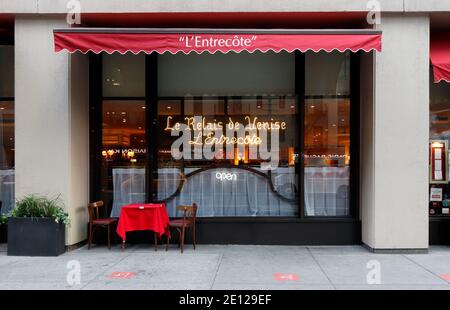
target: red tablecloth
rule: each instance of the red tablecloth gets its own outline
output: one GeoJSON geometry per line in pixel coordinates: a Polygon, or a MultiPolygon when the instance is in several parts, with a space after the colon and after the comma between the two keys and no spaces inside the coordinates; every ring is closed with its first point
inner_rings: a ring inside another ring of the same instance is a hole
{"type": "Polygon", "coordinates": [[[168,227],[169,219],[164,203],[159,203],[155,204],[132,204],[123,206],[121,210],[117,228],[117,232],[124,242],[126,239],[126,232],[140,230],[151,230],[157,233],[159,238],[163,234],[170,236],[168,227]]]}

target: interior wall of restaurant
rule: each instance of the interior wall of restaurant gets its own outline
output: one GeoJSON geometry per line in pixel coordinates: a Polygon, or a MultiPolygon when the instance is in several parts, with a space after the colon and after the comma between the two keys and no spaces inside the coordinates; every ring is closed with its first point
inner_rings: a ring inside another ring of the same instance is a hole
{"type": "Polygon", "coordinates": [[[375,56],[373,109],[362,107],[373,124],[363,122],[362,127],[370,129],[362,138],[369,137],[369,141],[362,141],[365,146],[362,160],[363,166],[362,191],[361,196],[363,200],[362,211],[363,241],[366,245],[376,251],[393,250],[426,250],[428,246],[428,148],[429,126],[429,17],[425,14],[409,15],[383,14],[379,27],[383,32],[383,51],[375,56]]]}
{"type": "Polygon", "coordinates": [[[88,179],[87,141],[87,107],[81,103],[88,98],[84,92],[87,81],[81,80],[81,76],[88,80],[88,75],[83,76],[87,69],[83,65],[84,61],[74,56],[71,67],[70,56],[65,52],[55,54],[53,43],[53,29],[67,27],[65,17],[43,16],[17,16],[15,20],[15,83],[16,143],[15,147],[16,177],[16,198],[20,198],[27,194],[37,194],[52,197],[59,196],[72,221],[71,226],[66,229],[66,244],[73,244],[83,240],[85,236],[84,230],[86,225],[81,207],[86,208],[88,179]]]}

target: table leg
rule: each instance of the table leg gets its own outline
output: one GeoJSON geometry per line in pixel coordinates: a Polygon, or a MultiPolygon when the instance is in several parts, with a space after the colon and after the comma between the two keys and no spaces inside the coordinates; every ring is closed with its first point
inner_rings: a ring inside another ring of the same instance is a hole
{"type": "Polygon", "coordinates": [[[157,235],[155,231],[154,234],[154,239],[155,253],[157,250],[158,244],[157,235]]]}
{"type": "Polygon", "coordinates": [[[125,242],[127,241],[123,240],[122,243],[121,248],[124,249],[125,249],[125,242]]]}

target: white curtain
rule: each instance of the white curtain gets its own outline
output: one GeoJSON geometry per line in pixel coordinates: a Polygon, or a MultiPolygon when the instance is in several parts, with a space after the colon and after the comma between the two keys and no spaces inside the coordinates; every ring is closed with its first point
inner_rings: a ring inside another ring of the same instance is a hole
{"type": "Polygon", "coordinates": [[[145,203],[145,168],[112,168],[113,176],[113,204],[111,213],[110,217],[119,217],[121,208],[122,206],[133,203],[145,203]]]}
{"type": "Polygon", "coordinates": [[[14,196],[15,190],[15,174],[13,169],[6,170],[0,170],[0,193],[1,209],[1,213],[6,213],[13,209],[15,204],[14,196]]]}
{"type": "MultiPolygon", "coordinates": [[[[198,217],[243,216],[296,216],[298,211],[297,203],[292,202],[295,198],[295,171],[293,167],[280,168],[272,172],[271,178],[275,189],[280,195],[288,200],[280,198],[271,190],[267,179],[255,173],[241,169],[225,168],[212,169],[200,172],[186,179],[179,194],[167,202],[167,209],[170,217],[176,216],[176,205],[190,205],[195,202],[199,206],[198,217]]],[[[305,201],[305,212],[307,216],[349,216],[349,181],[350,171],[349,167],[305,167],[304,183],[305,201]]],[[[121,206],[132,203],[145,203],[145,168],[113,168],[113,183],[114,199],[111,217],[119,217],[121,206]]],[[[180,170],[176,168],[163,168],[158,170],[158,200],[165,200],[176,192],[181,180],[180,170]]],[[[199,168],[186,168],[184,172],[188,174],[199,168]]],[[[10,195],[14,195],[14,185],[10,189],[10,195]]],[[[6,192],[2,189],[2,196],[6,192]]]]}
{"type": "Polygon", "coordinates": [[[305,197],[305,211],[307,216],[345,216],[349,215],[349,186],[350,168],[348,167],[305,167],[304,185],[305,197]]]}
{"type": "MultiPolygon", "coordinates": [[[[198,217],[240,216],[295,216],[298,210],[296,203],[284,200],[272,192],[267,179],[255,173],[241,169],[223,168],[218,168],[200,172],[186,179],[180,193],[167,202],[168,216],[176,216],[176,205],[190,205],[195,202],[199,206],[198,217]]],[[[180,170],[175,168],[158,169],[158,199],[163,200],[175,193],[180,181],[180,170]]],[[[272,181],[276,190],[285,197],[293,200],[295,196],[295,168],[278,168],[276,173],[272,175],[272,181]]],[[[185,174],[189,174],[199,168],[185,168],[185,174]]]]}

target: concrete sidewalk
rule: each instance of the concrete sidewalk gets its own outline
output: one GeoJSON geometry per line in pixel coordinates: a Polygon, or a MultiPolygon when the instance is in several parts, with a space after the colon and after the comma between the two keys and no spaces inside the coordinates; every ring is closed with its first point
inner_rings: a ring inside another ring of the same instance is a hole
{"type": "Polygon", "coordinates": [[[182,256],[176,247],[171,247],[167,253],[162,245],[156,253],[151,244],[131,245],[122,251],[118,245],[109,251],[105,246],[95,246],[90,250],[84,247],[54,258],[34,257],[14,257],[6,255],[6,244],[1,244],[0,249],[0,289],[172,289],[352,289],[450,289],[450,247],[430,247],[430,254],[373,254],[359,246],[323,246],[319,247],[287,246],[206,245],[199,245],[194,252],[189,244],[182,256]],[[367,278],[371,281],[381,280],[381,284],[368,284],[367,278]],[[76,284],[79,274],[80,284],[76,284]]]}

